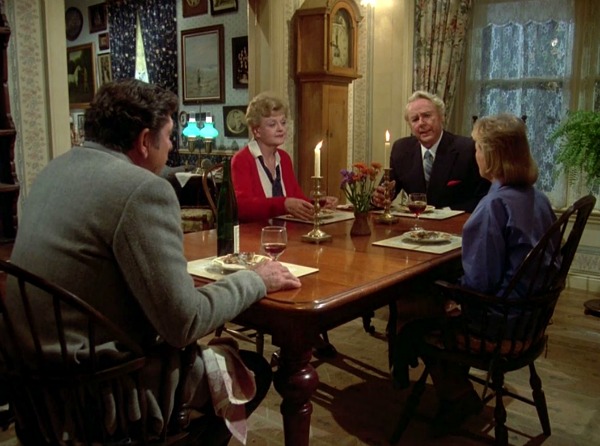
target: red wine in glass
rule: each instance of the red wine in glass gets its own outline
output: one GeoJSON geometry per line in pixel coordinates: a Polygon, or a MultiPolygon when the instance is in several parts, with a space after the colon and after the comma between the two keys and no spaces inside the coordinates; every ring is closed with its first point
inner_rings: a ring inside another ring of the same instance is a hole
{"type": "Polygon", "coordinates": [[[427,197],[425,193],[411,193],[408,197],[408,208],[411,212],[415,214],[416,218],[415,225],[410,229],[413,231],[422,231],[423,229],[419,224],[419,218],[420,214],[424,212],[427,206],[427,197]]]}
{"type": "Polygon", "coordinates": [[[261,245],[264,252],[273,260],[277,260],[287,247],[287,232],[285,226],[267,226],[262,228],[261,235],[261,245]]]}
{"type": "Polygon", "coordinates": [[[420,201],[417,201],[409,203],[408,207],[410,212],[414,213],[417,216],[424,212],[427,206],[426,202],[420,201]]]}
{"type": "Polygon", "coordinates": [[[268,256],[274,259],[277,259],[283,252],[286,248],[286,244],[282,243],[264,243],[263,246],[264,251],[266,252],[268,256]]]}

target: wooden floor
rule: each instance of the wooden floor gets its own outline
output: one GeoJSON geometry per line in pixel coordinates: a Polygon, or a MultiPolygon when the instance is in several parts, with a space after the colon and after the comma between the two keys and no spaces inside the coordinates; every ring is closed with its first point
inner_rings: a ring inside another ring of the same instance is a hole
{"type": "MultiPolygon", "coordinates": [[[[583,301],[600,296],[571,289],[563,293],[548,331],[549,337],[547,356],[539,359],[536,365],[542,379],[550,414],[552,435],[546,439],[541,433],[541,428],[534,408],[517,400],[505,400],[510,445],[583,446],[600,444],[600,318],[583,314],[583,301]]],[[[353,321],[329,332],[329,336],[339,353],[335,359],[328,361],[312,360],[320,378],[320,383],[312,401],[311,446],[328,446],[389,445],[388,440],[408,392],[392,388],[387,370],[387,346],[384,333],[387,316],[386,310],[378,310],[373,321],[377,332],[372,336],[364,333],[360,319],[353,321]]],[[[428,386],[419,409],[419,414],[413,421],[401,441],[401,445],[446,445],[459,446],[493,444],[493,403],[488,404],[482,414],[470,418],[459,433],[436,440],[430,439],[428,424],[437,404],[432,387],[428,386]]],[[[284,444],[281,417],[279,411],[280,397],[272,387],[265,400],[249,420],[248,445],[277,446],[284,444]]],[[[530,396],[527,373],[519,371],[508,375],[506,382],[509,387],[530,396]]],[[[0,433],[0,446],[19,445],[12,430],[0,433]]],[[[265,354],[268,358],[276,348],[266,342],[265,354]]],[[[421,371],[420,367],[411,371],[411,379],[416,379],[421,371]]],[[[232,440],[229,446],[241,446],[240,442],[232,440]]],[[[252,349],[252,345],[242,343],[242,347],[252,349]]]]}

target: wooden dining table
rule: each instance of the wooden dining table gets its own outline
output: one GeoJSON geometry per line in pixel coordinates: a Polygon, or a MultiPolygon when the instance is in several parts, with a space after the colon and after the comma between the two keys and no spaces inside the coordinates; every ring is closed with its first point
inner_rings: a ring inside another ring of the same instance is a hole
{"type": "MultiPolygon", "coordinates": [[[[373,245],[374,242],[404,234],[414,223],[414,218],[401,218],[394,224],[375,223],[375,215],[371,215],[372,234],[365,236],[350,236],[352,219],[321,226],[320,229],[331,235],[330,241],[316,244],[303,241],[301,237],[313,229],[312,224],[276,221],[276,224],[286,224],[288,234],[288,246],[279,261],[317,268],[318,272],[301,277],[302,288],[271,293],[238,316],[234,322],[271,334],[273,344],[281,348],[274,378],[274,387],[283,398],[280,408],[283,418],[285,444],[289,446],[308,446],[312,407],[311,398],[319,383],[317,372],[311,364],[312,350],[318,343],[320,334],[393,302],[411,298],[406,291],[411,283],[424,277],[443,276],[446,268],[454,268],[460,261],[460,248],[441,254],[437,254],[373,245]]],[[[216,230],[184,234],[185,255],[189,261],[216,255],[216,230]]],[[[260,252],[261,229],[267,222],[240,225],[240,250],[260,252]]],[[[469,214],[463,214],[444,220],[420,220],[425,229],[459,234],[469,214]]],[[[197,284],[201,284],[207,280],[196,277],[197,284]]]]}

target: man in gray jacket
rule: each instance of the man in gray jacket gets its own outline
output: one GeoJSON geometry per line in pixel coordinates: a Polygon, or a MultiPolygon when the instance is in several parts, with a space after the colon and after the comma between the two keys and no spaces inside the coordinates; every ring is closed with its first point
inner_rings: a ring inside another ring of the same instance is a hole
{"type": "MultiPolygon", "coordinates": [[[[278,262],[268,262],[251,271],[240,271],[212,284],[197,288],[187,270],[187,262],[184,256],[179,204],[173,188],[159,175],[172,148],[170,138],[173,127],[172,117],[179,102],[174,94],[160,87],[134,80],[124,80],[102,85],[85,116],[85,144],[55,159],[39,174],[23,204],[18,233],[11,258],[12,262],[67,289],[85,300],[150,350],[159,340],[178,349],[190,344],[236,316],[269,292],[300,287],[300,281],[278,262]]],[[[210,400],[200,354],[190,375],[196,380],[186,385],[193,390],[192,407],[203,408],[210,400]]],[[[161,369],[169,362],[163,357],[148,365],[150,388],[160,389],[161,369]]],[[[68,340],[76,344],[84,355],[86,334],[78,332],[81,324],[74,323],[68,340]]],[[[45,300],[37,301],[36,313],[48,318],[48,325],[53,324],[52,313],[45,300]]],[[[155,416],[167,423],[172,408],[157,403],[161,410],[155,416]]]]}

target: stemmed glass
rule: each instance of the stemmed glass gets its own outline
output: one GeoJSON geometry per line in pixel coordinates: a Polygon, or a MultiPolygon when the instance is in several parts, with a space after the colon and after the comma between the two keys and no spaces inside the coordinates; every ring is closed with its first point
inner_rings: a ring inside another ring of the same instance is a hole
{"type": "Polygon", "coordinates": [[[277,260],[287,247],[287,229],[283,226],[267,226],[262,228],[261,233],[261,246],[265,253],[273,260],[277,260]]]}
{"type": "Polygon", "coordinates": [[[408,207],[410,212],[414,213],[416,217],[416,221],[414,225],[411,229],[411,231],[420,231],[424,230],[419,224],[419,218],[420,214],[424,212],[427,206],[427,197],[425,193],[410,193],[408,196],[408,207]]]}

